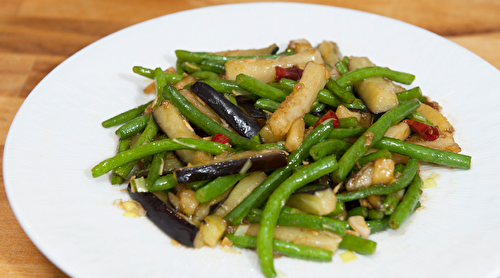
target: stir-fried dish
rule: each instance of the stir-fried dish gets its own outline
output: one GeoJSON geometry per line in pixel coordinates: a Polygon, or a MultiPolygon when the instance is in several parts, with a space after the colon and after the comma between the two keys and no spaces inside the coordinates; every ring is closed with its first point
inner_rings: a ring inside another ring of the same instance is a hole
{"type": "Polygon", "coordinates": [[[151,69],[135,66],[132,71],[154,81],[143,92],[152,95],[150,102],[122,113],[101,123],[106,128],[118,126],[116,133],[119,138],[117,154],[92,168],[93,177],[98,177],[110,172],[111,184],[127,183],[132,201],[120,202],[127,210],[127,216],[136,216],[142,209],[150,219],[176,242],[194,248],[222,246],[256,249],[263,274],[268,277],[276,276],[273,262],[275,254],[328,263],[338,248],[365,255],[374,254],[377,243],[369,239],[371,234],[401,227],[420,205],[423,183],[419,170],[420,163],[437,164],[460,169],[470,169],[471,157],[460,153],[462,148],[454,141],[452,125],[440,111],[441,107],[424,95],[419,87],[410,87],[416,76],[375,65],[369,58],[343,56],[334,42],[324,41],[315,47],[307,40],[293,40],[281,53],[275,44],[261,49],[235,50],[213,53],[176,50],[176,67],[151,69]]]}

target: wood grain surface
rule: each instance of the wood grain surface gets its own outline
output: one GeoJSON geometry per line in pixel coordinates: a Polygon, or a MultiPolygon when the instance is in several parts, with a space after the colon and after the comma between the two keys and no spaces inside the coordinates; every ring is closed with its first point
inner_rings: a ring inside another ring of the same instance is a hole
{"type": "MultiPolygon", "coordinates": [[[[163,15],[189,9],[222,4],[250,2],[246,1],[200,0],[151,0],[147,1],[127,0],[0,0],[0,166],[2,161],[4,144],[9,127],[19,107],[35,86],[57,65],[76,52],[93,42],[113,32],[142,21],[163,15]]],[[[445,37],[465,47],[500,69],[500,0],[358,0],[354,1],[336,0],[288,1],[290,2],[304,2],[349,8],[377,14],[393,18],[416,25],[445,37]]],[[[64,273],[55,266],[32,244],[19,225],[9,205],[5,192],[2,173],[0,170],[0,277],[67,277],[64,273]]]]}

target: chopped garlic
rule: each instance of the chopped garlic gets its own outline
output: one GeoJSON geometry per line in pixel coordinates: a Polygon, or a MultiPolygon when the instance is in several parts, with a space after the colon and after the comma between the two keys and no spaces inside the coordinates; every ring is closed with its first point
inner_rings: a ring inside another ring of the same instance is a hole
{"type": "Polygon", "coordinates": [[[426,189],[432,188],[436,186],[437,185],[436,181],[432,178],[428,178],[423,181],[423,188],[426,189]]]}
{"type": "Polygon", "coordinates": [[[138,214],[134,212],[133,212],[128,211],[124,213],[123,216],[130,217],[130,218],[134,218],[138,216],[138,214]]]}
{"type": "Polygon", "coordinates": [[[367,224],[366,223],[365,219],[361,216],[352,216],[347,219],[349,225],[354,229],[352,230],[356,231],[360,233],[362,237],[367,238],[368,238],[371,232],[371,231],[367,224]]]}
{"type": "Polygon", "coordinates": [[[340,255],[343,261],[347,263],[347,262],[352,261],[357,259],[357,258],[353,252],[351,251],[347,251],[341,254],[340,255]]]}
{"type": "Polygon", "coordinates": [[[228,253],[235,254],[241,254],[241,252],[228,247],[223,246],[223,247],[220,248],[220,250],[221,250],[228,253]]]}

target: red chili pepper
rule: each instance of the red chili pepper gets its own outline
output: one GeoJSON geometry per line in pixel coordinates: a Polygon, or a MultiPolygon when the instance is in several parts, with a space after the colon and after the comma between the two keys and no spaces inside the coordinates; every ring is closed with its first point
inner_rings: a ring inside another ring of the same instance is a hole
{"type": "Polygon", "coordinates": [[[229,138],[226,136],[220,133],[216,133],[212,138],[212,140],[211,141],[220,143],[230,145],[229,138]]]}
{"type": "Polygon", "coordinates": [[[427,124],[412,120],[407,119],[405,121],[410,127],[413,131],[418,133],[419,134],[425,139],[429,141],[433,141],[437,139],[439,136],[439,132],[437,128],[433,126],[427,124]]]}
{"type": "Polygon", "coordinates": [[[314,127],[316,127],[324,121],[329,119],[333,119],[333,126],[335,127],[339,127],[340,125],[340,124],[339,120],[335,113],[331,110],[329,110],[322,116],[319,119],[315,124],[314,127]]]}
{"type": "Polygon", "coordinates": [[[288,68],[284,68],[277,66],[275,68],[276,71],[275,80],[278,81],[282,78],[285,78],[297,81],[302,77],[303,70],[295,66],[288,68]]]}

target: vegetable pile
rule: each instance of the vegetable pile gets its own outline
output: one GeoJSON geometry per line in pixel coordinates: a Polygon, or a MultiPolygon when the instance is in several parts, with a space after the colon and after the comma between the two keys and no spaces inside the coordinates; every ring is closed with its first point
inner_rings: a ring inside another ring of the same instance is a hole
{"type": "Polygon", "coordinates": [[[107,128],[117,126],[116,133],[119,138],[117,154],[96,165],[92,170],[93,177],[98,177],[110,172],[112,184],[129,183],[128,190],[131,197],[147,211],[147,216],[174,240],[188,247],[231,245],[244,248],[256,248],[262,272],[267,277],[276,277],[273,261],[274,252],[287,256],[323,262],[330,261],[338,248],[350,250],[363,255],[374,254],[377,243],[369,239],[369,235],[387,229],[399,229],[420,205],[419,199],[423,189],[419,169],[420,161],[462,169],[470,169],[471,157],[460,153],[461,149],[453,137],[454,128],[440,111],[440,106],[423,95],[419,87],[403,88],[414,81],[414,75],[377,66],[367,58],[342,56],[336,44],[325,40],[315,48],[306,40],[293,40],[285,51],[279,52],[276,44],[260,49],[236,50],[213,53],[176,50],[177,63],[175,68],[153,69],[136,66],[132,71],[154,81],[143,92],[156,95],[154,100],[104,121],[102,125],[107,128]]]}

